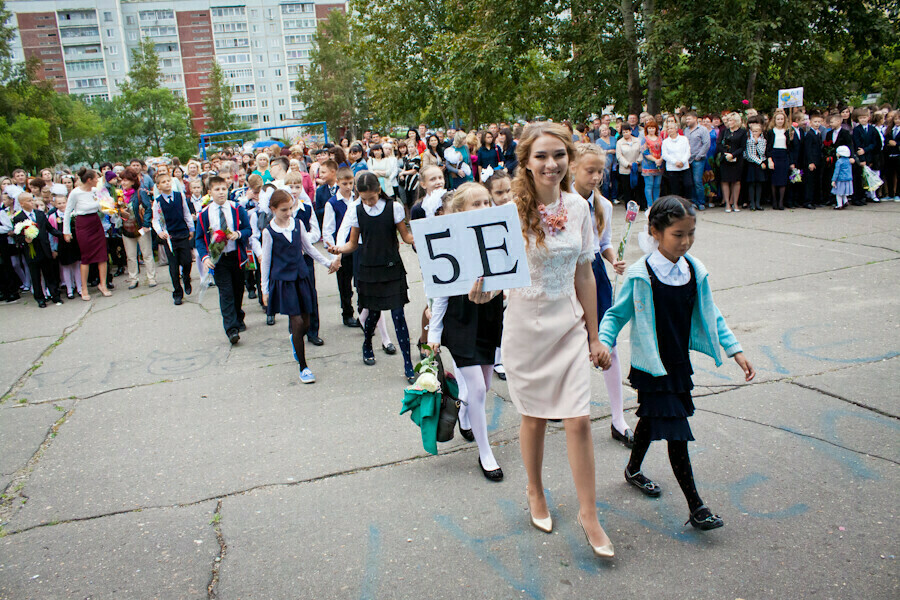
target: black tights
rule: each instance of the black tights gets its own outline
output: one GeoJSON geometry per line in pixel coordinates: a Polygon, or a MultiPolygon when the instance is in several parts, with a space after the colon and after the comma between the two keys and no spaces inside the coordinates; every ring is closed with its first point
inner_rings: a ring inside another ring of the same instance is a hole
{"type": "MultiPolygon", "coordinates": [[[[669,440],[668,445],[669,460],[675,476],[685,496],[691,513],[695,512],[703,503],[699,495],[694,481],[688,448],[686,440],[669,440]]],[[[633,475],[641,471],[641,465],[651,442],[648,428],[642,424],[644,419],[640,419],[634,430],[634,444],[627,468],[629,474],[633,475]]]]}
{"type": "Polygon", "coordinates": [[[758,210],[761,209],[761,197],[763,184],[760,182],[751,182],[749,185],[749,198],[750,208],[758,210]]]}
{"type": "Polygon", "coordinates": [[[310,322],[310,316],[307,312],[299,315],[289,315],[289,324],[294,352],[301,370],[307,368],[305,356],[305,349],[304,338],[309,328],[310,322]]]}
{"type": "MultiPolygon", "coordinates": [[[[404,365],[406,372],[411,372],[413,368],[411,360],[411,354],[409,332],[405,316],[403,307],[391,310],[392,319],[400,350],[404,360],[404,365]]],[[[381,315],[381,311],[370,309],[364,324],[364,334],[363,353],[364,357],[373,357],[372,340],[376,327],[381,315]]]]}
{"type": "Polygon", "coordinates": [[[777,210],[784,210],[784,201],[786,190],[786,186],[776,186],[772,185],[773,197],[773,208],[777,210]]]}

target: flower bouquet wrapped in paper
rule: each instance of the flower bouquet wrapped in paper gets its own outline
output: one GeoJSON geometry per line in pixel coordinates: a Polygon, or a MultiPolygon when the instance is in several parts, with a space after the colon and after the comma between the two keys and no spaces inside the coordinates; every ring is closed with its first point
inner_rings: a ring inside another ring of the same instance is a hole
{"type": "MultiPolygon", "coordinates": [[[[208,236],[209,240],[209,257],[214,266],[218,262],[228,242],[228,236],[232,233],[227,229],[223,230],[210,228],[208,236]]],[[[214,269],[208,269],[201,279],[200,292],[198,296],[198,302],[202,302],[202,298],[205,291],[214,284],[214,269]]]]}
{"type": "Polygon", "coordinates": [[[35,223],[29,219],[25,220],[15,224],[13,232],[17,245],[21,248],[26,248],[30,258],[34,258],[35,252],[32,243],[39,233],[39,230],[35,223]]]}
{"type": "Polygon", "coordinates": [[[799,168],[794,167],[791,172],[789,178],[790,183],[794,184],[798,184],[802,182],[802,172],[799,168]]]}

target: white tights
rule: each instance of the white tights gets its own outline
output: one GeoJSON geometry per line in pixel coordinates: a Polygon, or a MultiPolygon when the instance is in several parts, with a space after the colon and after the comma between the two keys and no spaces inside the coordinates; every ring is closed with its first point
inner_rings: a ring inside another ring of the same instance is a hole
{"type": "MultiPolygon", "coordinates": [[[[382,311],[381,315],[377,323],[376,328],[381,338],[382,346],[387,346],[391,341],[386,324],[385,314],[390,314],[390,311],[382,311]]],[[[358,319],[360,323],[365,324],[369,312],[368,308],[360,310],[358,319]]]]}
{"type": "Polygon", "coordinates": [[[82,292],[82,287],[80,273],[81,261],[77,261],[71,264],[59,266],[61,283],[65,286],[69,294],[73,294],[76,290],[80,295],[82,292]]]}
{"type": "Polygon", "coordinates": [[[846,205],[849,201],[848,196],[844,195],[836,195],[836,200],[838,208],[839,207],[846,205]]]}
{"type": "Polygon", "coordinates": [[[623,408],[624,406],[622,374],[616,348],[611,349],[611,364],[608,370],[603,371],[603,375],[607,390],[610,404],[612,423],[616,430],[623,434],[628,428],[627,422],[625,421],[623,408]]]}
{"type": "Polygon", "coordinates": [[[485,470],[490,471],[499,468],[488,439],[485,404],[487,391],[490,387],[493,374],[493,365],[478,365],[466,367],[457,367],[457,372],[460,376],[461,398],[467,402],[466,415],[477,444],[482,465],[485,470]],[[463,381],[465,389],[465,398],[462,393],[463,381]]]}

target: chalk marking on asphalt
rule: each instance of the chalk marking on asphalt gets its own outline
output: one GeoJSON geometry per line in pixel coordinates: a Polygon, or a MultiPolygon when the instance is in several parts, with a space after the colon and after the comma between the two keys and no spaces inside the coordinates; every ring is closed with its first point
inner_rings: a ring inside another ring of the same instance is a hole
{"type": "Polygon", "coordinates": [[[819,393],[836,399],[858,407],[893,419],[900,420],[900,415],[896,415],[878,408],[867,405],[861,402],[855,401],[835,393],[792,380],[787,382],[798,387],[819,393]]]}
{"type": "Polygon", "coordinates": [[[54,341],[47,346],[44,350],[29,366],[25,371],[10,387],[0,398],[0,405],[6,402],[23,387],[33,374],[41,365],[43,360],[51,355],[54,349],[60,345],[68,336],[80,328],[93,309],[93,300],[89,305],[75,323],[64,328],[63,333],[54,341]]]}
{"type": "Polygon", "coordinates": [[[900,462],[890,458],[848,447],[833,441],[822,438],[818,436],[786,427],[763,422],[748,418],[729,414],[705,408],[694,408],[698,412],[706,412],[720,416],[743,421],[767,427],[810,439],[833,446],[858,455],[879,459],[900,466],[900,462]]]}
{"type": "Polygon", "coordinates": [[[227,553],[227,546],[222,532],[221,523],[223,500],[218,500],[211,524],[213,524],[219,548],[219,554],[213,560],[210,581],[207,587],[208,596],[208,600],[216,600],[218,597],[218,584],[221,567],[227,553]]]}

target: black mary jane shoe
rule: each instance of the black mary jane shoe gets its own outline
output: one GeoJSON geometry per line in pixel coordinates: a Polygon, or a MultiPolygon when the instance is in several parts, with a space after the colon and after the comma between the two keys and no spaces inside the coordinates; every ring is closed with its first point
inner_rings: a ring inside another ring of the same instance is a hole
{"type": "Polygon", "coordinates": [[[629,449],[633,448],[634,444],[634,435],[633,431],[628,427],[624,433],[620,433],[615,427],[616,426],[611,425],[611,435],[613,439],[622,443],[629,449]]]}
{"type": "Polygon", "coordinates": [[[494,470],[488,471],[484,468],[479,457],[478,463],[480,467],[485,478],[490,481],[497,482],[502,481],[503,475],[502,469],[498,467],[498,468],[494,470]]]}
{"type": "Polygon", "coordinates": [[[363,361],[365,365],[370,366],[374,365],[376,362],[373,350],[372,350],[371,346],[364,343],[362,350],[363,357],[363,361]]]}
{"type": "Polygon", "coordinates": [[[659,497],[662,492],[662,488],[657,484],[643,475],[640,471],[633,475],[629,475],[627,467],[624,472],[625,480],[630,484],[638,488],[641,492],[649,497],[659,497]]]}
{"type": "Polygon", "coordinates": [[[275,319],[274,315],[267,315],[266,320],[266,325],[269,326],[273,326],[275,323],[275,319]]]}
{"type": "Polygon", "coordinates": [[[724,526],[724,522],[719,516],[712,513],[706,505],[702,505],[690,515],[689,519],[685,523],[686,526],[689,522],[695,528],[705,531],[719,528],[724,526]]]}
{"type": "Polygon", "coordinates": [[[475,439],[472,429],[463,429],[460,424],[459,429],[460,434],[466,441],[471,442],[475,439]]]}
{"type": "Polygon", "coordinates": [[[386,345],[382,345],[382,348],[385,353],[389,355],[395,355],[397,352],[397,350],[393,343],[389,343],[386,345]]]}

